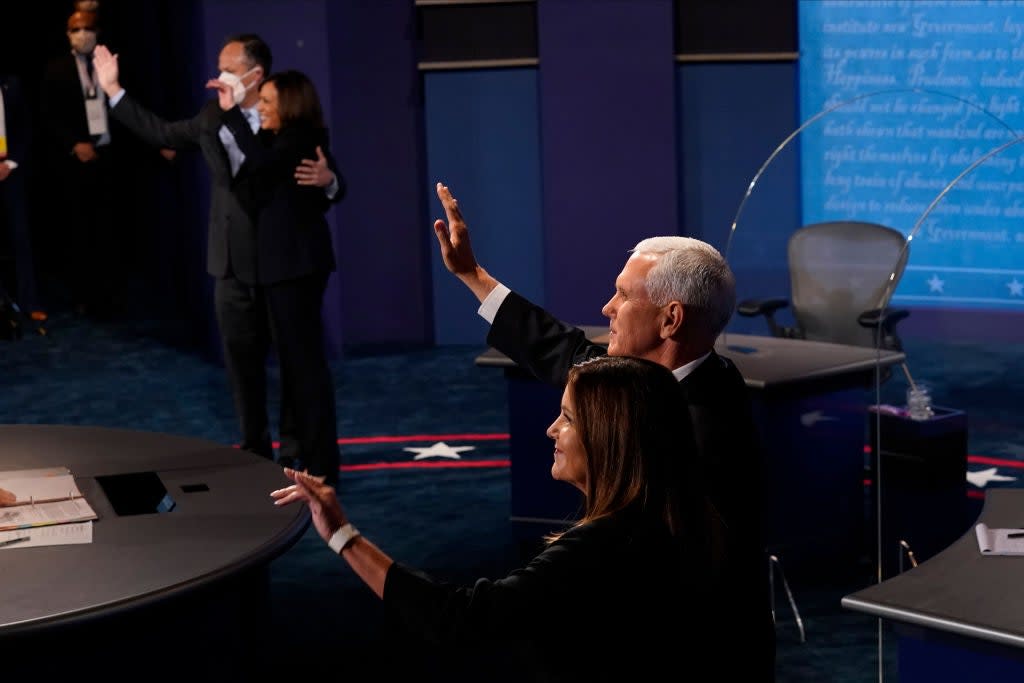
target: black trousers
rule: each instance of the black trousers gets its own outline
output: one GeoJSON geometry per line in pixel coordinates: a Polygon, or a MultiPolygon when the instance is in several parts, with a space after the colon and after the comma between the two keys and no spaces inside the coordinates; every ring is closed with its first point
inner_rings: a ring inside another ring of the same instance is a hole
{"type": "Polygon", "coordinates": [[[275,349],[280,371],[280,440],[279,461],[327,478],[328,483],[336,483],[340,461],[333,380],[327,359],[321,314],[328,273],[317,274],[268,285],[247,285],[231,277],[215,280],[215,307],[222,340],[226,368],[242,435],[241,447],[273,460],[273,452],[267,406],[267,362],[271,346],[275,349]]]}

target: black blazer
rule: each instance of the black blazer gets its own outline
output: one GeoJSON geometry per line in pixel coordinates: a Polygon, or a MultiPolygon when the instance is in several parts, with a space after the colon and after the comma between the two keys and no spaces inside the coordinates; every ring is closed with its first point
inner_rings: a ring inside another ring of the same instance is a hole
{"type": "Polygon", "coordinates": [[[41,96],[40,111],[44,125],[46,145],[50,156],[69,155],[75,143],[92,141],[89,133],[82,88],[77,69],[76,57],[69,53],[52,60],[46,66],[40,92],[41,96]]]}
{"type": "MultiPolygon", "coordinates": [[[[412,632],[457,657],[464,646],[478,654],[484,646],[505,645],[522,654],[515,662],[524,668],[514,680],[587,681],[720,680],[705,674],[717,670],[719,663],[708,652],[714,635],[703,628],[715,607],[705,586],[707,566],[678,546],[661,522],[627,509],[569,531],[524,566],[497,580],[479,579],[471,586],[457,587],[397,563],[388,568],[383,593],[384,602],[412,632]]],[[[730,645],[742,649],[745,643],[730,641],[730,645]]]]}
{"type": "MultiPolygon", "coordinates": [[[[180,149],[199,147],[210,169],[211,187],[207,257],[207,270],[213,277],[222,278],[233,276],[245,284],[255,285],[261,281],[258,269],[258,250],[250,213],[235,190],[237,181],[247,172],[244,165],[239,170],[239,178],[232,178],[229,159],[219,137],[223,114],[216,99],[209,100],[193,118],[175,122],[169,122],[155,115],[126,93],[111,111],[114,118],[129,128],[153,146],[180,149]]],[[[332,170],[340,181],[341,175],[333,165],[332,170]]],[[[340,200],[343,193],[339,192],[333,199],[340,200]]]]}
{"type": "MultiPolygon", "coordinates": [[[[335,270],[335,258],[328,224],[324,215],[330,204],[323,188],[297,185],[293,173],[301,160],[315,158],[317,145],[322,148],[332,169],[337,167],[328,149],[328,131],[301,126],[288,126],[277,133],[261,130],[254,136],[239,107],[235,107],[223,114],[223,121],[231,130],[246,158],[234,182],[234,189],[256,228],[257,276],[260,284],[269,284],[316,273],[325,273],[335,270]]],[[[339,201],[345,193],[344,179],[336,172],[339,184],[338,194],[332,200],[339,201]]]]}
{"type": "MultiPolygon", "coordinates": [[[[730,623],[721,627],[748,646],[744,656],[731,662],[741,668],[742,680],[773,681],[775,641],[771,615],[767,557],[763,546],[762,463],[757,427],[753,419],[750,398],[742,376],[731,361],[713,352],[679,384],[687,401],[702,471],[713,503],[728,526],[729,559],[726,579],[734,588],[726,612],[730,623]]],[[[605,347],[588,340],[584,332],[561,321],[512,291],[499,308],[487,337],[487,342],[547,383],[563,387],[572,364],[607,353],[605,347]]]]}

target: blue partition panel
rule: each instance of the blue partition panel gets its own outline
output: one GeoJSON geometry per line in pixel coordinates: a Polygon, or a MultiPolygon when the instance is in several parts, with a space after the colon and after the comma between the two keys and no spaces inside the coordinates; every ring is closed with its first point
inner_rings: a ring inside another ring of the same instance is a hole
{"type": "Polygon", "coordinates": [[[325,314],[342,318],[345,346],[425,344],[431,341],[428,250],[433,250],[422,221],[424,196],[422,189],[423,153],[421,78],[416,66],[415,8],[411,2],[330,2],[326,3],[330,49],[328,57],[332,81],[332,147],[348,181],[348,195],[333,211],[336,215],[335,247],[339,267],[325,303],[325,314]]]}
{"type": "MultiPolygon", "coordinates": [[[[681,234],[703,239],[723,251],[736,273],[738,298],[790,295],[785,248],[788,237],[800,224],[800,181],[797,144],[779,153],[765,168],[740,213],[740,205],[753,178],[777,148],[798,125],[796,67],[795,63],[771,63],[763,64],[686,64],[677,68],[677,81],[681,234]],[[736,219],[736,228],[730,244],[730,227],[736,219]]],[[[730,331],[753,334],[768,334],[764,321],[734,316],[730,331]]]]}
{"type": "Polygon", "coordinates": [[[672,4],[669,0],[626,2],[619,0],[545,0],[538,4],[538,25],[545,234],[548,302],[551,311],[572,323],[606,324],[600,310],[613,292],[615,278],[635,243],[647,236],[678,233],[672,4]]]}
{"type": "Polygon", "coordinates": [[[505,284],[538,303],[544,304],[544,256],[542,234],[540,157],[537,112],[537,71],[532,69],[435,72],[424,75],[428,211],[422,227],[431,240],[435,337],[436,344],[483,344],[488,326],[477,314],[478,301],[444,266],[439,256],[430,225],[444,215],[434,189],[436,182],[446,183],[458,199],[470,227],[472,243],[480,263],[505,284]]]}

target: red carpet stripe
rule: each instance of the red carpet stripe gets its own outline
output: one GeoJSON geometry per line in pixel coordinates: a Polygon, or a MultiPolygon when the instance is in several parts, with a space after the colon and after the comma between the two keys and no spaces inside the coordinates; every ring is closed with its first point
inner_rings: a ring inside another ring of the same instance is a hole
{"type": "Polygon", "coordinates": [[[397,443],[406,442],[439,441],[483,441],[506,440],[510,438],[508,433],[495,433],[493,434],[449,434],[427,435],[391,436],[381,436],[338,438],[338,443],[342,445],[351,444],[397,443]]]}
{"type": "MultiPolygon", "coordinates": [[[[455,440],[468,441],[487,441],[508,440],[511,436],[507,433],[494,433],[492,434],[450,434],[428,435],[388,436],[355,437],[341,438],[337,440],[339,445],[415,442],[455,440]]],[[[280,448],[280,443],[276,441],[272,443],[273,448],[280,448]]],[[[233,446],[239,448],[238,443],[233,446]]]]}
{"type": "Polygon", "coordinates": [[[460,468],[509,467],[511,462],[507,459],[497,459],[493,460],[474,460],[454,461],[450,460],[436,461],[418,461],[383,463],[373,463],[353,465],[341,465],[340,470],[344,472],[380,470],[411,469],[460,468]]]}
{"type": "MultiPolygon", "coordinates": [[[[1024,469],[1024,460],[1008,459],[995,458],[987,456],[973,455],[967,455],[967,463],[990,465],[1020,469],[1024,469]]],[[[865,454],[870,454],[872,449],[870,445],[865,445],[863,450],[865,454]]]]}
{"type": "MultiPolygon", "coordinates": [[[[473,468],[510,467],[510,459],[491,459],[489,460],[472,460],[414,461],[383,463],[372,463],[352,465],[340,465],[339,470],[345,472],[405,469],[460,468],[473,468]]],[[[457,441],[497,441],[509,439],[509,433],[491,433],[487,434],[453,434],[389,436],[350,437],[338,439],[339,445],[354,445],[418,442],[457,441]]],[[[273,442],[272,447],[280,448],[280,442],[273,442]]],[[[239,448],[239,444],[234,444],[233,448],[239,448]]]]}
{"type": "Polygon", "coordinates": [[[1024,469],[1024,461],[995,458],[985,456],[969,455],[967,459],[969,463],[993,465],[1003,467],[1024,469]]]}
{"type": "MultiPolygon", "coordinates": [[[[492,441],[509,440],[510,434],[504,433],[470,434],[452,434],[389,436],[346,437],[338,439],[339,445],[383,444],[388,443],[453,441],[492,441]]],[[[415,461],[395,463],[379,463],[341,466],[341,471],[363,471],[389,469],[432,468],[458,468],[509,467],[511,462],[507,459],[492,460],[448,461],[415,461]]],[[[967,455],[968,463],[1018,469],[1024,469],[1024,461],[975,455],[967,455]]],[[[970,497],[984,497],[982,492],[968,491],[970,497]]],[[[866,454],[871,453],[871,446],[867,444],[863,448],[866,454]]],[[[866,478],[863,483],[867,487],[872,481],[866,478]]],[[[279,442],[273,442],[273,448],[279,448],[279,442]]]]}

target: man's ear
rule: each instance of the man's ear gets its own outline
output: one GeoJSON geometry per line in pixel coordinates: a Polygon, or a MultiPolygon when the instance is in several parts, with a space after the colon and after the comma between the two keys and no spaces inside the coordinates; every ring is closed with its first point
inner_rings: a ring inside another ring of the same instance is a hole
{"type": "Polygon", "coordinates": [[[661,329],[661,338],[670,338],[678,334],[682,328],[685,318],[685,307],[678,301],[673,300],[663,307],[661,329]]]}

